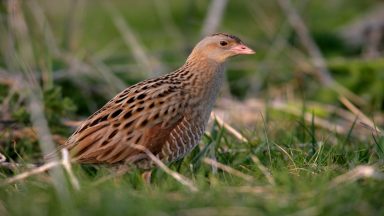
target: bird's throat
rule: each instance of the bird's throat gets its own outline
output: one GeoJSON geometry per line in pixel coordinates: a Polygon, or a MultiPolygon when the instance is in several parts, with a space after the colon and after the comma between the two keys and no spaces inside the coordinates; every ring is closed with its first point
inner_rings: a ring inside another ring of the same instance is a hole
{"type": "Polygon", "coordinates": [[[213,91],[218,91],[224,79],[224,64],[219,63],[212,61],[208,59],[201,59],[198,61],[187,61],[185,65],[183,66],[183,70],[188,71],[187,80],[185,80],[189,87],[195,89],[198,94],[202,96],[213,91]]]}
{"type": "Polygon", "coordinates": [[[191,100],[191,103],[197,113],[202,116],[208,118],[219,92],[220,88],[224,81],[224,64],[220,64],[204,59],[198,59],[201,61],[187,61],[185,65],[180,68],[177,73],[179,74],[180,79],[184,79],[182,83],[185,83],[185,89],[191,100]]]}

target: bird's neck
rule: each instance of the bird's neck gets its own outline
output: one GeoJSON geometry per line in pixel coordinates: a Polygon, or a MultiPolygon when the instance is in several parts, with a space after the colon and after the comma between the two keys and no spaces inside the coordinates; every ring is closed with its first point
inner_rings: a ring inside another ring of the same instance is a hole
{"type": "Polygon", "coordinates": [[[208,85],[213,81],[217,79],[219,74],[220,74],[224,66],[224,64],[220,62],[217,62],[203,55],[195,54],[193,51],[192,53],[188,58],[186,62],[182,67],[185,70],[189,71],[190,75],[188,75],[192,77],[192,80],[196,80],[196,84],[198,85],[202,85],[208,87],[207,84],[208,85]]]}
{"type": "Polygon", "coordinates": [[[205,94],[213,90],[218,90],[222,83],[223,79],[223,72],[224,64],[216,62],[212,60],[199,56],[201,57],[189,57],[185,64],[182,67],[184,71],[188,71],[186,77],[186,81],[190,87],[195,89],[201,94],[205,94]]]}
{"type": "Polygon", "coordinates": [[[195,57],[193,58],[189,58],[183,66],[179,70],[175,72],[177,76],[181,79],[183,79],[183,83],[185,83],[185,88],[191,97],[192,103],[196,105],[195,109],[203,109],[199,112],[204,116],[209,114],[213,106],[215,100],[223,83],[224,79],[224,64],[215,62],[205,58],[201,57],[195,57]]]}

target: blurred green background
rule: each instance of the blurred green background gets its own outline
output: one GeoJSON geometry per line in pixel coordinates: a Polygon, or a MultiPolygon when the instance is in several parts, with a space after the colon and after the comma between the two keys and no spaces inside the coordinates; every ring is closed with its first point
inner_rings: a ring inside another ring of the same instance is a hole
{"type": "MultiPolygon", "coordinates": [[[[11,61],[23,61],[33,70],[41,71],[46,86],[53,82],[63,87],[64,95],[72,97],[78,105],[78,112],[85,114],[94,110],[106,101],[95,100],[98,105],[92,105],[94,95],[108,98],[123,88],[125,83],[131,84],[143,79],[172,71],[181,65],[194,45],[202,36],[210,1],[178,1],[109,1],[68,1],[64,2],[50,1],[41,1],[23,2],[20,6],[24,13],[27,34],[20,32],[28,42],[12,41],[16,54],[20,54],[20,59],[11,61]],[[31,49],[27,58],[23,58],[22,49],[31,49]],[[75,91],[88,96],[82,98],[71,94],[75,91]],[[111,85],[115,78],[119,79],[118,85],[111,85]],[[74,84],[73,79],[81,80],[81,84],[74,84]]],[[[228,76],[230,91],[234,96],[241,98],[263,95],[268,85],[274,88],[293,88],[296,93],[305,89],[307,97],[334,103],[337,96],[323,87],[314,75],[311,58],[288,22],[286,15],[275,1],[228,1],[218,27],[207,32],[227,32],[237,35],[258,52],[255,56],[233,60],[229,65],[228,76]]],[[[364,19],[379,2],[371,0],[367,1],[339,1],[296,1],[297,10],[308,27],[312,37],[323,53],[334,78],[347,88],[368,102],[363,108],[371,111],[383,108],[383,64],[380,54],[365,58],[365,50],[369,43],[368,34],[357,43],[347,37],[356,38],[363,37],[372,26],[350,26],[364,19]]],[[[6,7],[3,6],[2,54],[0,60],[1,65],[6,68],[18,67],[19,63],[6,61],[12,53],[8,46],[12,36],[7,33],[6,7]]],[[[381,52],[382,45],[378,44],[377,51],[381,52]]]]}

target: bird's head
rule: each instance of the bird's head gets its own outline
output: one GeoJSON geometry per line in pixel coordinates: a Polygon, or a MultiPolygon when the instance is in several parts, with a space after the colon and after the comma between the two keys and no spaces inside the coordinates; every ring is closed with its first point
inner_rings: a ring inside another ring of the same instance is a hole
{"type": "Polygon", "coordinates": [[[194,48],[189,58],[205,58],[214,61],[218,63],[223,63],[229,58],[233,56],[240,55],[254,54],[255,52],[244,44],[238,37],[224,33],[216,33],[202,39],[194,48]]]}

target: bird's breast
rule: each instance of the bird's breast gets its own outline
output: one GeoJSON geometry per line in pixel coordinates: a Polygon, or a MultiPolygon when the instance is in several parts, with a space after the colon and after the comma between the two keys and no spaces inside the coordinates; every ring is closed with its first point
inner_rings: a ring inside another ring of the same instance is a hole
{"type": "Polygon", "coordinates": [[[213,71],[201,71],[198,78],[195,78],[195,81],[189,86],[190,90],[191,98],[191,102],[190,111],[201,118],[202,118],[206,121],[208,121],[209,116],[224,80],[225,76],[224,75],[224,71],[222,67],[220,67],[213,71]]]}

